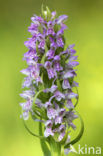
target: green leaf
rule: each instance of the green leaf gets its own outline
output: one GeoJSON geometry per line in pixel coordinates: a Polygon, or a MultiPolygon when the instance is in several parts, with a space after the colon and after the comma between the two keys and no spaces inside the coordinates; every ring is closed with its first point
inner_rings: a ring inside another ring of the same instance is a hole
{"type": "Polygon", "coordinates": [[[58,79],[55,81],[57,82],[58,90],[62,92],[61,83],[60,85],[60,80],[58,79]]]}
{"type": "Polygon", "coordinates": [[[48,74],[46,69],[43,69],[43,77],[44,87],[46,88],[50,88],[52,84],[52,82],[53,80],[48,78],[48,74]]]}
{"type": "Polygon", "coordinates": [[[24,126],[29,133],[34,136],[39,138],[40,139],[44,139],[47,140],[42,136],[37,135],[30,130],[27,126],[24,120],[23,119],[24,126]]]}
{"type": "Polygon", "coordinates": [[[51,156],[61,156],[61,145],[58,141],[57,143],[50,135],[50,141],[49,139],[50,143],[51,151],[51,156]]]}
{"type": "Polygon", "coordinates": [[[47,20],[49,21],[51,18],[51,13],[50,9],[46,6],[47,14],[47,20]]]}
{"type": "Polygon", "coordinates": [[[35,102],[40,93],[44,91],[43,90],[39,90],[41,91],[37,92],[34,98],[33,102],[35,105],[35,102]]]}
{"type": "Polygon", "coordinates": [[[45,13],[43,4],[42,3],[41,10],[42,16],[45,20],[47,17],[47,15],[45,13]]]}

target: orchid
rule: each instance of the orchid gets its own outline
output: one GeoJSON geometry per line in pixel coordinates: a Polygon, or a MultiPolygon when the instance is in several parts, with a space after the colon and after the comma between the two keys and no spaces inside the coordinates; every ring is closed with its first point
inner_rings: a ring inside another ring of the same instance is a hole
{"type": "MultiPolygon", "coordinates": [[[[28,67],[20,71],[26,76],[22,85],[22,87],[28,89],[19,95],[24,98],[24,102],[20,103],[20,105],[22,108],[22,112],[21,116],[24,121],[29,119],[30,115],[33,119],[33,121],[39,121],[39,131],[40,136],[34,135],[40,138],[45,143],[42,149],[45,154],[45,156],[48,155],[44,150],[48,151],[51,156],[56,156],[54,155],[60,156],[69,153],[70,144],[74,144],[76,142],[80,139],[83,132],[83,123],[82,125],[82,129],[79,137],[78,137],[72,141],[70,139],[70,127],[75,131],[76,127],[73,121],[80,117],[77,113],[75,109],[78,101],[78,92],[74,92],[74,88],[78,88],[78,83],[73,80],[77,76],[75,67],[79,64],[77,60],[76,51],[74,48],[75,45],[73,44],[66,47],[65,42],[64,32],[68,27],[63,23],[68,19],[68,15],[62,15],[58,17],[55,11],[51,12],[47,6],[45,12],[42,6],[42,15],[40,16],[35,15],[31,18],[32,22],[28,29],[32,36],[32,37],[27,40],[24,44],[28,48],[28,52],[25,53],[23,58],[27,63],[28,67]],[[50,145],[51,151],[46,145],[46,143],[50,145]],[[76,104],[73,103],[73,99],[77,100],[76,104]]],[[[26,124],[25,126],[28,130],[26,124]]],[[[80,118],[82,123],[82,119],[80,118]]]]}

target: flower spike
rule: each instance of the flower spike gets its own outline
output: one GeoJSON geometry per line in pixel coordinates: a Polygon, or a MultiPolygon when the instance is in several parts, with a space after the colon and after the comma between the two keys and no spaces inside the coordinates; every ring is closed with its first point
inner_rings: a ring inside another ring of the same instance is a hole
{"type": "Polygon", "coordinates": [[[60,156],[62,147],[64,147],[66,152],[70,148],[70,144],[73,144],[80,140],[84,130],[83,122],[80,116],[75,110],[75,108],[77,105],[79,97],[77,88],[79,84],[74,80],[77,75],[76,68],[79,64],[77,60],[78,56],[76,56],[76,51],[74,48],[75,45],[73,44],[66,47],[65,42],[64,31],[68,28],[64,23],[67,21],[68,17],[67,15],[62,15],[57,17],[56,11],[51,12],[47,6],[45,11],[42,4],[41,10],[42,14],[41,16],[34,15],[31,19],[31,24],[28,28],[28,30],[31,34],[31,36],[28,40],[24,42],[25,46],[28,48],[28,52],[25,53],[23,58],[27,63],[28,67],[20,72],[25,75],[24,81],[21,88],[27,88],[20,95],[24,100],[20,105],[22,108],[22,116],[23,120],[28,120],[31,115],[33,121],[39,122],[39,132],[40,136],[37,135],[31,132],[24,122],[25,127],[29,133],[41,139],[41,144],[43,151],[46,156],[46,152],[54,156],[52,152],[49,150],[47,145],[42,141],[49,143],[52,150],[56,147],[57,151],[60,156]],[[70,127],[75,131],[76,127],[73,122],[76,118],[80,118],[81,124],[82,124],[80,133],[77,138],[72,141],[70,139],[70,127]],[[74,98],[77,101],[74,104],[74,98]],[[76,92],[74,92],[74,88],[76,88],[76,92]],[[40,134],[42,130],[42,135],[40,134]]]}

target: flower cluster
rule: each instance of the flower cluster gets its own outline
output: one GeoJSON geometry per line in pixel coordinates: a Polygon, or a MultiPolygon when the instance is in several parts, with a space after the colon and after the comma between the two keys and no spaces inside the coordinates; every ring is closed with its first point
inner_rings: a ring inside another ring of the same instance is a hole
{"type": "Polygon", "coordinates": [[[63,23],[67,20],[68,16],[64,15],[57,17],[56,11],[51,13],[48,10],[42,13],[44,14],[40,17],[35,15],[31,18],[32,22],[30,27],[28,29],[32,36],[29,40],[24,43],[29,50],[24,55],[24,60],[26,60],[28,67],[20,72],[26,75],[22,87],[29,88],[19,95],[25,99],[25,102],[21,103],[22,109],[23,110],[22,117],[26,120],[28,119],[30,114],[36,120],[42,122],[45,126],[44,132],[44,136],[47,137],[51,136],[60,142],[65,138],[68,143],[69,137],[70,139],[68,128],[71,127],[74,129],[76,128],[72,121],[78,117],[76,114],[75,115],[73,100],[78,98],[78,94],[73,91],[74,87],[78,87],[78,83],[73,80],[76,75],[76,71],[75,67],[79,64],[77,61],[77,56],[75,56],[76,51],[74,49],[74,44],[67,47],[65,45],[64,31],[68,27],[63,23]]]}

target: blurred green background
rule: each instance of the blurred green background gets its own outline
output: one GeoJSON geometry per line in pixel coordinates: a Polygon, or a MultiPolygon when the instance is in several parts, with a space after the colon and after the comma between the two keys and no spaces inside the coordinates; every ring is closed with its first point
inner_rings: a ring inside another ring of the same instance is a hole
{"type": "MultiPolygon", "coordinates": [[[[27,28],[30,24],[30,17],[35,13],[39,15],[41,7],[42,2],[44,2],[44,5],[48,5],[51,10],[56,10],[60,14],[65,14],[69,15],[69,19],[67,23],[69,29],[65,34],[69,45],[70,44],[75,43],[77,52],[78,52],[80,65],[78,67],[78,75],[77,79],[80,84],[79,91],[80,98],[79,103],[77,109],[83,117],[85,125],[85,131],[83,136],[79,143],[74,146],[77,148],[78,144],[90,146],[100,146],[103,150],[103,0],[49,0],[45,1],[39,0],[0,0],[0,156],[42,156],[39,140],[36,138],[29,135],[26,131],[20,118],[20,113],[21,109],[19,105],[21,99],[18,94],[21,93],[21,85],[23,78],[22,74],[18,71],[25,67],[25,62],[22,61],[23,54],[27,51],[26,46],[25,48],[24,43],[30,35],[27,31],[27,28]]],[[[37,130],[37,125],[38,124],[34,125],[34,130],[37,130]]]]}

